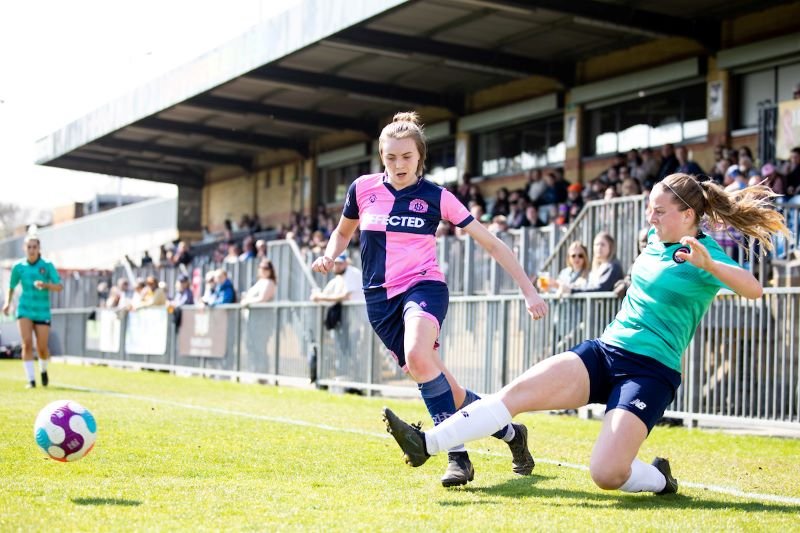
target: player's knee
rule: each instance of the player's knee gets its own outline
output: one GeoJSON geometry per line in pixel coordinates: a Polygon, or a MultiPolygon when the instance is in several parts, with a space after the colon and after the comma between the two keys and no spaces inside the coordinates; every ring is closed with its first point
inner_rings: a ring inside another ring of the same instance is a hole
{"type": "Polygon", "coordinates": [[[37,347],[37,351],[39,359],[48,359],[50,355],[49,350],[45,347],[37,347]]]}
{"type": "Polygon", "coordinates": [[[424,350],[414,347],[405,354],[409,370],[413,375],[421,373],[426,373],[430,364],[430,359],[429,354],[424,350]]]}
{"type": "Polygon", "coordinates": [[[592,479],[598,487],[604,490],[613,490],[617,489],[625,483],[629,474],[623,469],[616,468],[607,464],[597,464],[593,461],[590,466],[590,472],[592,479]]]}
{"type": "Polygon", "coordinates": [[[33,349],[33,341],[31,340],[23,340],[21,344],[23,352],[31,353],[33,349]]]}

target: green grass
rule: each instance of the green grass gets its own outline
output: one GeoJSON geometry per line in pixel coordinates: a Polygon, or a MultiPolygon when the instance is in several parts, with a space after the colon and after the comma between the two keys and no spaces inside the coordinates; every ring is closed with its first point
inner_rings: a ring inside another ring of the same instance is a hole
{"type": "MultiPolygon", "coordinates": [[[[799,530],[800,505],[730,495],[714,490],[682,486],[678,495],[665,497],[602,491],[594,486],[587,472],[569,465],[587,464],[599,422],[541,414],[519,417],[531,428],[530,444],[538,463],[532,476],[523,478],[512,475],[507,447],[491,438],[471,443],[477,479],[465,488],[443,489],[438,482],[447,458],[439,455],[417,470],[406,466],[380,420],[380,407],[386,403],[411,420],[428,420],[422,402],[330,394],[326,392],[253,385],[97,367],[53,364],[49,389],[26,390],[20,361],[0,361],[0,531],[100,530],[104,531],[329,530],[434,530],[438,531],[539,530],[799,530]],[[39,408],[56,399],[74,399],[90,409],[99,423],[96,448],[80,462],[65,464],[47,459],[34,443],[32,425],[39,408]],[[109,393],[76,390],[69,387],[84,387],[109,393]]],[[[800,499],[800,441],[658,426],[646,442],[640,457],[648,461],[658,454],[670,458],[679,481],[800,499]]]]}

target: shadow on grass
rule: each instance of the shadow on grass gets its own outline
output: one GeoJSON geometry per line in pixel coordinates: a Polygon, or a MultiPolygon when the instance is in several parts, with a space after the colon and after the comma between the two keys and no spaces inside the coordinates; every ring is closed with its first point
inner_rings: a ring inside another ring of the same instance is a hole
{"type": "Polygon", "coordinates": [[[137,500],[130,500],[114,498],[72,498],[71,501],[77,505],[91,505],[95,506],[104,505],[127,506],[138,506],[142,504],[142,502],[137,500]]]}
{"type": "MultiPolygon", "coordinates": [[[[702,509],[706,510],[723,509],[733,509],[749,512],[790,513],[794,514],[800,512],[800,506],[788,504],[748,501],[736,498],[740,501],[717,500],[681,494],[658,496],[647,493],[631,494],[612,491],[601,493],[584,491],[535,487],[536,483],[547,477],[534,475],[529,477],[512,479],[496,485],[483,487],[463,487],[463,491],[478,494],[515,498],[536,498],[540,504],[548,505],[547,500],[574,500],[573,506],[584,507],[631,509],[702,509]]],[[[569,503],[554,501],[548,504],[555,506],[569,505],[569,503]]],[[[451,505],[449,501],[442,501],[443,505],[451,505]]]]}

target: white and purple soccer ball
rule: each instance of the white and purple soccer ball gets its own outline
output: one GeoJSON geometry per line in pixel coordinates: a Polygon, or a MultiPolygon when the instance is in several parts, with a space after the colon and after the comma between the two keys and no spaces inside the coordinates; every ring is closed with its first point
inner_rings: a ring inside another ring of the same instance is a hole
{"type": "Polygon", "coordinates": [[[79,460],[91,451],[96,439],[96,421],[90,412],[77,402],[66,400],[61,400],[50,403],[39,412],[34,425],[34,435],[36,442],[43,452],[53,459],[62,462],[70,462],[79,460]]]}

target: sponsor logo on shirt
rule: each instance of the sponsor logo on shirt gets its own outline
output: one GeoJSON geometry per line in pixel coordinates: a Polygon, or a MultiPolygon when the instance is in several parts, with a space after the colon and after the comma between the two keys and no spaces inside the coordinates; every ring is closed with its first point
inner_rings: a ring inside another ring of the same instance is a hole
{"type": "Polygon", "coordinates": [[[420,228],[424,226],[425,220],[418,217],[390,215],[376,214],[368,214],[364,217],[367,224],[383,225],[416,228],[420,228]]]}
{"type": "Polygon", "coordinates": [[[419,213],[423,213],[427,212],[428,208],[428,203],[423,200],[419,199],[415,199],[410,202],[409,207],[411,211],[419,213]]]}

